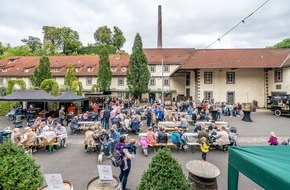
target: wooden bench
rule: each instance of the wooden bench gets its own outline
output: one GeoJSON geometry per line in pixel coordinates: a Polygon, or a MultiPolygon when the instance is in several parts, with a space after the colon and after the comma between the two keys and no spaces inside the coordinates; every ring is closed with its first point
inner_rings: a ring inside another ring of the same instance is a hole
{"type": "MultiPolygon", "coordinates": [[[[198,146],[198,148],[200,144],[197,142],[187,142],[187,144],[190,148],[192,153],[194,153],[194,146],[198,146]]],[[[212,147],[210,146],[215,146],[220,145],[216,142],[212,142],[214,143],[210,143],[209,146],[212,147]]],[[[223,146],[224,149],[224,146],[226,147],[229,145],[224,145],[223,146]]]]}
{"type": "Polygon", "coordinates": [[[172,147],[175,147],[176,145],[174,143],[170,142],[166,143],[168,144],[162,143],[148,144],[148,147],[152,147],[156,149],[155,150],[159,147],[166,145],[165,146],[170,148],[172,147]]]}
{"type": "MultiPolygon", "coordinates": [[[[169,127],[165,128],[165,131],[174,131],[176,129],[174,128],[169,127]]],[[[179,130],[184,131],[188,131],[188,128],[179,128],[179,130]]]]}

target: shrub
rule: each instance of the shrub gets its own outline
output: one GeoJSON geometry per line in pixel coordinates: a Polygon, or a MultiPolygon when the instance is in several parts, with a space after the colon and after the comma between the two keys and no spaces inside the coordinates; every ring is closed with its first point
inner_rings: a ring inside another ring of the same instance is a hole
{"type": "Polygon", "coordinates": [[[7,101],[0,101],[0,109],[1,107],[0,112],[0,116],[4,116],[8,113],[9,113],[12,108],[17,105],[17,103],[12,101],[11,102],[7,101]]]}
{"type": "Polygon", "coordinates": [[[40,187],[43,183],[43,179],[42,175],[39,170],[40,166],[36,165],[34,158],[30,155],[26,154],[23,148],[20,148],[15,144],[10,141],[6,141],[3,145],[0,145],[0,184],[0,190],[21,190],[36,189],[40,187]]]}
{"type": "Polygon", "coordinates": [[[166,149],[159,150],[155,156],[153,157],[148,169],[143,174],[141,180],[141,182],[137,188],[139,190],[162,190],[166,189],[175,190],[187,190],[191,189],[190,183],[187,181],[185,176],[183,173],[181,166],[176,159],[172,157],[170,150],[166,148],[166,149]]]}

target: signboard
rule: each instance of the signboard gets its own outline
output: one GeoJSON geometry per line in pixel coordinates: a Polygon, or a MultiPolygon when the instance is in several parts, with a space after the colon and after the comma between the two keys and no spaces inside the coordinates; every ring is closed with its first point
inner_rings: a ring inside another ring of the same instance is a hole
{"type": "Polygon", "coordinates": [[[111,165],[98,165],[98,169],[100,182],[101,181],[112,181],[113,179],[112,169],[111,165]]]}
{"type": "Polygon", "coordinates": [[[63,180],[61,174],[44,174],[44,176],[46,181],[47,187],[48,185],[48,190],[63,190],[64,188],[63,180]]]}

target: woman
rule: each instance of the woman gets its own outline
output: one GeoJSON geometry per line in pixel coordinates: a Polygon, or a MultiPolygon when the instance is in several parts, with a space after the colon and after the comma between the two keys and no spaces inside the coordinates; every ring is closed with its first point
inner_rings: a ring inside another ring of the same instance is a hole
{"type": "Polygon", "coordinates": [[[149,145],[153,145],[156,144],[156,136],[152,129],[152,127],[149,127],[148,130],[146,137],[147,135],[147,141],[149,145]]]}
{"type": "Polygon", "coordinates": [[[14,142],[16,144],[18,145],[16,146],[21,146],[22,145],[21,142],[21,137],[20,133],[19,128],[14,128],[13,131],[11,138],[13,143],[14,142]]]}
{"type": "Polygon", "coordinates": [[[121,173],[120,171],[119,179],[122,184],[122,189],[125,190],[129,190],[126,187],[127,181],[131,168],[131,159],[133,159],[135,157],[134,154],[130,154],[128,150],[125,146],[126,137],[125,136],[121,136],[120,139],[120,143],[116,144],[115,148],[120,152],[122,157],[126,157],[127,159],[127,163],[128,169],[124,170],[125,164],[123,163],[120,167],[121,173]]]}

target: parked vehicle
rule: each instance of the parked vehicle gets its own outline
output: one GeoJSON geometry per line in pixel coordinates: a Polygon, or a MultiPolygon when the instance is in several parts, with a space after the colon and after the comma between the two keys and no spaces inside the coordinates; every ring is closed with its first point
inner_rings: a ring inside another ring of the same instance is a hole
{"type": "Polygon", "coordinates": [[[271,110],[275,115],[279,117],[279,116],[284,115],[290,115],[290,95],[279,95],[275,96],[272,96],[271,99],[272,103],[271,106],[271,110]]]}

